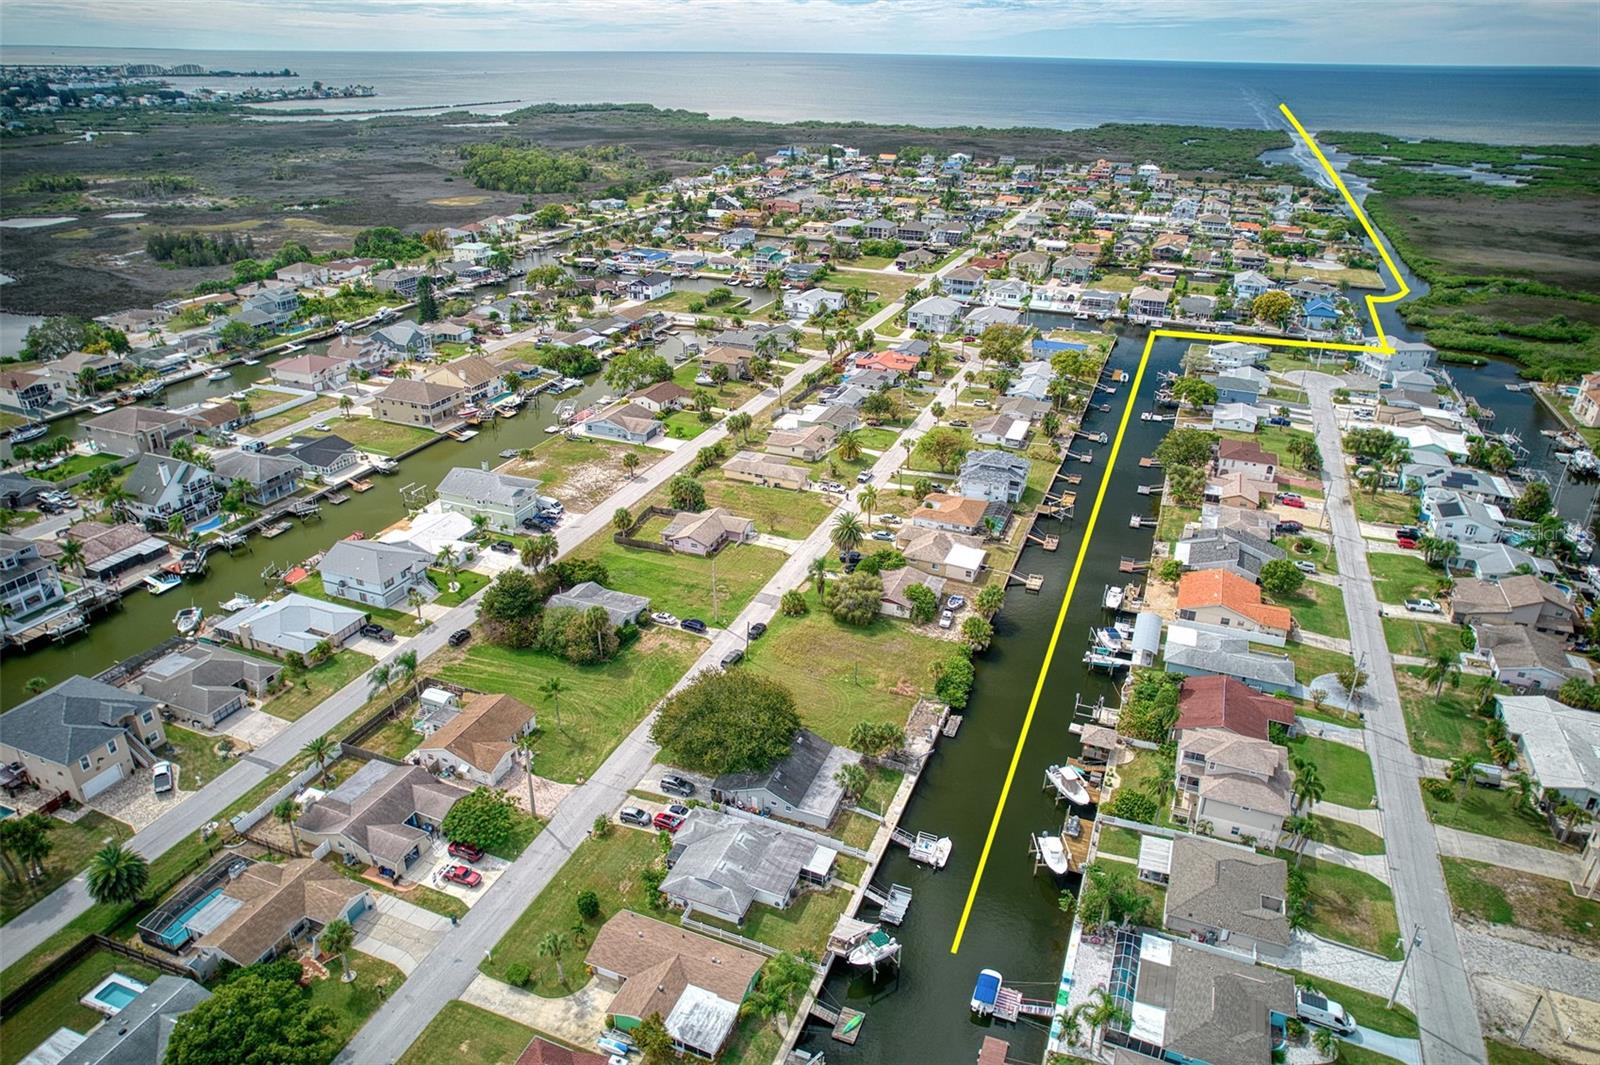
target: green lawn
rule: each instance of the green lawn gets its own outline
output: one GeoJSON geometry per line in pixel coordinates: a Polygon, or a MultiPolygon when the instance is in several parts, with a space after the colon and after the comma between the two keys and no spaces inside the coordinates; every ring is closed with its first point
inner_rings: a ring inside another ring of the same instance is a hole
{"type": "Polygon", "coordinates": [[[1143,834],[1132,830],[1116,826],[1108,826],[1101,829],[1099,838],[1098,851],[1137,859],[1143,834]]]}
{"type": "Polygon", "coordinates": [[[741,1020],[717,1060],[722,1065],[768,1065],[777,1055],[781,1042],[771,1023],[752,1015],[741,1020]]]}
{"type": "MultiPolygon", "coordinates": [[[[395,455],[408,450],[436,436],[434,431],[422,427],[381,421],[370,417],[356,417],[351,419],[337,418],[330,422],[330,435],[337,435],[355,445],[358,449],[384,455],[395,455]]],[[[311,435],[323,435],[313,431],[311,435]]]]}
{"type": "Polygon", "coordinates": [[[108,951],[96,951],[81,959],[20,1008],[14,1009],[0,1021],[0,1065],[13,1065],[27,1055],[58,1028],[66,1027],[84,1034],[104,1019],[103,1015],[82,1005],[78,1000],[114,971],[148,984],[161,974],[155,969],[108,951]]]}
{"type": "Polygon", "coordinates": [[[440,605],[452,607],[459,605],[489,583],[490,578],[483,574],[467,570],[459,570],[453,577],[444,569],[429,569],[429,576],[434,585],[440,591],[434,601],[440,605]],[[448,589],[451,583],[459,584],[459,588],[453,592],[448,589]]]}
{"type": "Polygon", "coordinates": [[[329,959],[327,966],[330,976],[309,985],[307,998],[310,1004],[327,1006],[334,1013],[341,1044],[346,1043],[380,1007],[385,998],[393,994],[405,980],[404,974],[396,967],[375,957],[353,951],[346,955],[355,978],[347,983],[341,979],[343,968],[338,958],[329,959]]]}
{"type": "MultiPolygon", "coordinates": [[[[295,425],[316,415],[338,410],[338,397],[324,395],[269,416],[253,421],[246,427],[245,432],[252,436],[263,436],[295,425]]],[[[346,420],[341,417],[336,420],[342,425],[346,420]]],[[[286,397],[278,397],[277,402],[282,402],[286,397]]]]}
{"type": "Polygon", "coordinates": [[[869,769],[870,774],[867,788],[855,805],[882,814],[886,812],[889,804],[900,787],[904,775],[902,771],[883,768],[869,769]]]}
{"type": "Polygon", "coordinates": [[[233,765],[234,760],[219,755],[215,749],[221,737],[203,735],[172,724],[165,724],[164,729],[168,741],[176,752],[163,754],[180,766],[178,785],[182,791],[195,791],[209,783],[233,765]]]}
{"type": "Polygon", "coordinates": [[[1454,788],[1455,799],[1437,800],[1425,790],[1421,794],[1430,819],[1436,824],[1552,850],[1563,849],[1542,815],[1527,807],[1517,805],[1514,791],[1470,785],[1463,790],[1459,785],[1454,788]]]}
{"type": "Polygon", "coordinates": [[[1199,521],[1200,515],[1199,508],[1167,503],[1163,500],[1160,510],[1155,539],[1169,542],[1178,540],[1186,524],[1199,521]]]}
{"type": "MultiPolygon", "coordinates": [[[[1165,760],[1158,750],[1138,750],[1132,760],[1116,767],[1117,788],[1138,791],[1151,795],[1157,794],[1155,784],[1161,771],[1161,763],[1165,760]]],[[[1177,827],[1172,819],[1171,792],[1167,791],[1158,798],[1156,824],[1167,827],[1177,827]]]]}
{"type": "MultiPolygon", "coordinates": [[[[1398,925],[1391,888],[1364,872],[1303,856],[1299,867],[1307,875],[1310,907],[1306,928],[1315,934],[1397,960],[1401,957],[1397,943],[1398,925]]],[[[1280,851],[1280,856],[1293,863],[1294,858],[1286,851],[1280,851]]]]}
{"type": "Polygon", "coordinates": [[[1487,1054],[1489,1065],[1552,1065],[1552,1060],[1532,1048],[1519,1046],[1499,1039],[1489,1038],[1486,1042],[1487,1054]]]}
{"type": "Polygon", "coordinates": [[[1159,885],[1153,884],[1139,878],[1137,866],[1133,863],[1114,861],[1091,863],[1096,864],[1107,870],[1109,879],[1120,884],[1124,890],[1131,890],[1138,895],[1151,900],[1147,920],[1149,924],[1160,926],[1165,904],[1166,889],[1159,885]]]}
{"type": "Polygon", "coordinates": [[[412,727],[409,716],[403,715],[387,723],[363,741],[360,745],[368,750],[401,760],[419,745],[424,737],[412,727]]]}
{"type": "Polygon", "coordinates": [[[1294,661],[1296,679],[1302,684],[1307,683],[1319,676],[1337,672],[1351,664],[1350,654],[1290,641],[1281,650],[1294,661]]]}
{"type": "Polygon", "coordinates": [[[78,874],[87,863],[91,855],[112,840],[126,840],[132,833],[128,825],[95,811],[90,811],[73,824],[52,817],[47,818],[52,849],[45,861],[45,877],[27,884],[14,882],[8,878],[0,882],[0,925],[8,922],[39,900],[78,874]]]}
{"type": "Polygon", "coordinates": [[[101,453],[92,455],[71,455],[60,465],[35,474],[30,471],[29,475],[52,483],[59,482],[78,475],[86,473],[93,469],[119,461],[119,457],[111,454],[101,453]]]}
{"type": "Polygon", "coordinates": [[[787,909],[779,910],[758,903],[750,906],[743,929],[703,914],[696,919],[783,950],[808,951],[819,958],[825,953],[828,937],[849,901],[850,888],[841,884],[827,893],[808,891],[792,902],[787,909]]]}
{"type": "Polygon", "coordinates": [[[1566,882],[1482,862],[1443,857],[1441,861],[1452,903],[1456,909],[1493,924],[1510,925],[1562,938],[1574,938],[1592,943],[1600,940],[1600,903],[1576,897],[1566,882]]]}
{"type": "Polygon", "coordinates": [[[439,676],[482,690],[510,694],[537,710],[542,733],[536,761],[537,774],[569,784],[587,776],[688,669],[705,645],[702,640],[681,631],[652,627],[610,662],[589,666],[574,665],[541,651],[508,649],[477,640],[464,652],[452,652],[433,669],[439,676]],[[549,679],[558,679],[563,687],[555,709],[540,689],[549,679]]]}
{"type": "Polygon", "coordinates": [[[1267,596],[1267,601],[1289,608],[1300,629],[1338,639],[1349,639],[1349,629],[1343,596],[1336,586],[1307,580],[1294,595],[1282,598],[1267,596]]]}
{"type": "Polygon", "coordinates": [[[1394,492],[1380,490],[1374,495],[1364,489],[1353,489],[1351,495],[1359,520],[1367,523],[1397,525],[1410,525],[1416,518],[1418,500],[1414,497],[1394,492]]]}
{"type": "Polygon", "coordinates": [[[380,608],[351,600],[343,599],[327,592],[320,573],[310,572],[306,577],[292,585],[292,591],[363,611],[368,614],[371,621],[389,628],[401,637],[413,635],[422,629],[422,623],[414,610],[380,608]]]}
{"type": "Polygon", "coordinates": [[[1369,807],[1375,797],[1375,784],[1370,760],[1364,751],[1336,742],[1315,737],[1301,736],[1289,741],[1292,754],[1311,760],[1317,767],[1318,775],[1325,787],[1324,800],[1360,809],[1369,807]]]}
{"type": "Polygon", "coordinates": [[[470,1062],[474,1065],[513,1065],[535,1036],[535,1030],[497,1014],[460,1001],[449,1001],[433,1018],[420,1036],[399,1059],[397,1065],[438,1065],[442,1062],[455,1061],[470,1062]]]}
{"type": "Polygon", "coordinates": [[[526,989],[545,997],[560,998],[580,988],[586,980],[581,959],[587,944],[573,943],[562,958],[569,986],[563,987],[558,979],[554,958],[538,955],[537,944],[548,931],[570,934],[578,915],[574,899],[582,890],[594,890],[600,901],[600,917],[586,923],[588,939],[612,916],[624,908],[652,916],[648,892],[640,876],[646,868],[660,859],[662,854],[656,833],[613,827],[604,839],[584,838],[552,881],[535,897],[479,967],[486,974],[505,981],[508,968],[517,962],[527,966],[532,974],[526,989]]]}
{"type": "Polygon", "coordinates": [[[919,692],[932,688],[931,665],[955,652],[954,645],[919,633],[907,622],[879,616],[871,625],[860,627],[840,623],[822,608],[813,592],[806,592],[810,611],[802,617],[775,616],[766,635],[752,643],[742,667],[766,674],[790,687],[804,725],[835,743],[846,743],[850,729],[857,721],[868,720],[903,726],[919,692]]]}
{"type": "Polygon", "coordinates": [[[659,450],[584,437],[569,438],[560,433],[545,437],[530,449],[530,458],[513,459],[501,469],[505,472],[542,481],[541,492],[558,498],[573,510],[587,511],[602,501],[629,478],[622,464],[625,455],[632,453],[640,460],[635,474],[642,474],[666,454],[659,450]]]}
{"type": "MultiPolygon", "coordinates": [[[[804,539],[834,508],[821,493],[799,491],[756,485],[728,479],[717,472],[709,472],[701,478],[708,507],[723,507],[737,515],[753,519],[759,532],[792,539],[804,539]]],[[[664,491],[651,501],[666,506],[667,497],[664,491]]]]}
{"type": "Polygon", "coordinates": [[[1445,575],[1443,570],[1429,566],[1418,553],[1368,552],[1368,562],[1377,596],[1383,602],[1398,605],[1408,598],[1432,598],[1435,593],[1435,586],[1445,575]]]}
{"type": "Polygon", "coordinates": [[[690,440],[697,437],[715,425],[715,420],[708,422],[702,421],[698,413],[692,410],[680,410],[672,413],[662,420],[668,438],[690,440]]]}
{"type": "MultiPolygon", "coordinates": [[[[650,598],[652,610],[665,610],[683,618],[698,617],[714,627],[729,623],[767,582],[787,557],[780,551],[751,544],[729,545],[710,558],[677,553],[663,553],[614,544],[609,528],[596,535],[580,548],[579,555],[603,562],[610,573],[609,587],[650,598]]],[[[658,537],[665,520],[648,522],[640,532],[643,539],[658,537]]]]}
{"type": "Polygon", "coordinates": [[[835,823],[830,834],[844,843],[859,850],[868,850],[880,826],[879,822],[855,812],[846,812],[835,823]]]}
{"type": "Polygon", "coordinates": [[[268,713],[285,720],[297,720],[365,672],[375,662],[370,656],[351,650],[343,650],[305,673],[291,686],[283,687],[261,707],[268,713]]]}
{"type": "Polygon", "coordinates": [[[857,434],[862,447],[871,450],[880,451],[887,450],[900,438],[901,430],[879,426],[872,426],[858,430],[857,434]]]}
{"type": "Polygon", "coordinates": [[[1281,969],[1294,978],[1298,987],[1313,989],[1338,1002],[1364,1027],[1402,1038],[1417,1038],[1419,1034],[1418,1021],[1411,1010],[1397,1003],[1392,1009],[1386,1006],[1387,998],[1297,970],[1281,969]]]}
{"type": "Polygon", "coordinates": [[[1457,651],[1461,650],[1461,629],[1444,623],[1419,620],[1408,617],[1383,617],[1382,624],[1386,643],[1392,654],[1427,658],[1439,648],[1447,648],[1457,651]]]}
{"type": "Polygon", "coordinates": [[[1447,685],[1437,694],[1421,680],[1422,667],[1400,667],[1395,674],[1412,749],[1421,754],[1449,759],[1469,753],[1479,760],[1489,760],[1489,752],[1482,730],[1485,718],[1473,712],[1475,702],[1474,683],[1470,681],[1455,689],[1447,685]]]}
{"type": "Polygon", "coordinates": [[[1317,817],[1312,837],[1318,841],[1356,854],[1373,855],[1385,853],[1386,848],[1383,838],[1357,825],[1324,816],[1317,817]]]}
{"type": "Polygon", "coordinates": [[[1320,572],[1326,574],[1337,574],[1338,568],[1336,555],[1327,542],[1308,536],[1300,536],[1287,543],[1286,549],[1291,559],[1313,561],[1320,572]]]}

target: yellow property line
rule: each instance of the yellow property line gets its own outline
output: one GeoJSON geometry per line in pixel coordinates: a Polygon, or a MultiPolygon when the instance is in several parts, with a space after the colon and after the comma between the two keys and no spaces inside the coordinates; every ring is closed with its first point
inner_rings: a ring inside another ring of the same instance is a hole
{"type": "Polygon", "coordinates": [[[1101,481],[1028,707],[950,949],[953,955],[959,950],[1031,726],[1098,519],[1156,338],[1163,337],[1212,342],[1249,342],[1278,347],[1392,354],[1394,349],[1383,332],[1376,305],[1401,300],[1411,292],[1368,219],[1334,167],[1286,104],[1279,104],[1282,113],[1315,156],[1378,251],[1396,285],[1396,290],[1381,296],[1368,295],[1364,298],[1379,342],[1377,346],[1313,341],[1278,337],[1210,333],[1158,328],[1150,332],[1111,448],[1106,471],[1101,481]]]}

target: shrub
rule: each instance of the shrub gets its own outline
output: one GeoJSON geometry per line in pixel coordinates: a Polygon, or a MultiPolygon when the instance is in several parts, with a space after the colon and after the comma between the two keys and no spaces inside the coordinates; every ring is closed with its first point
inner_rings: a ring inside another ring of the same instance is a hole
{"type": "Polygon", "coordinates": [[[531,977],[531,969],[524,963],[513,963],[507,967],[505,975],[508,983],[519,988],[526,986],[531,977]]]}
{"type": "Polygon", "coordinates": [[[789,617],[803,616],[810,611],[804,593],[797,589],[791,589],[782,596],[780,607],[782,613],[789,617]]]}
{"type": "Polygon", "coordinates": [[[1143,792],[1126,788],[1119,788],[1110,805],[1113,816],[1136,822],[1155,824],[1158,814],[1158,804],[1156,799],[1143,792]]]}
{"type": "Polygon", "coordinates": [[[577,895],[575,902],[578,913],[586,920],[594,920],[600,915],[600,903],[597,895],[594,891],[585,889],[577,895]]]}
{"type": "Polygon", "coordinates": [[[960,710],[966,706],[975,677],[974,666],[965,654],[957,654],[952,656],[943,663],[941,672],[935,684],[935,695],[941,701],[946,703],[953,709],[960,710]]]}
{"type": "Polygon", "coordinates": [[[839,621],[858,626],[868,625],[877,617],[882,597],[882,579],[875,574],[858,571],[830,584],[828,600],[831,613],[839,621]]]}
{"type": "Polygon", "coordinates": [[[1435,800],[1447,802],[1454,801],[1455,797],[1455,790],[1449,782],[1435,778],[1424,778],[1421,783],[1423,790],[1435,800]]]}

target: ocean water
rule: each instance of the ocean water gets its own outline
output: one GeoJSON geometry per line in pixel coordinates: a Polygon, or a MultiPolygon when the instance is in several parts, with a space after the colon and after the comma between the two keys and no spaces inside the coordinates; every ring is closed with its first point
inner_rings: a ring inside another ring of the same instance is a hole
{"type": "MultiPolygon", "coordinates": [[[[765,53],[528,53],[222,52],[136,49],[6,48],[5,63],[100,62],[198,63],[210,69],[294,69],[301,77],[286,83],[371,84],[381,93],[377,100],[328,101],[328,110],[431,107],[489,101],[517,101],[474,109],[490,114],[537,102],[638,102],[760,120],[787,121],[818,119],[925,125],[1078,128],[1110,122],[1169,123],[1262,128],[1281,126],[1276,105],[1286,101],[1309,128],[1375,130],[1406,137],[1437,137],[1514,144],[1600,142],[1600,69],[1328,66],[1181,63],[1061,59],[765,53]]],[[[240,86],[245,79],[178,79],[176,84],[240,86]]]]}

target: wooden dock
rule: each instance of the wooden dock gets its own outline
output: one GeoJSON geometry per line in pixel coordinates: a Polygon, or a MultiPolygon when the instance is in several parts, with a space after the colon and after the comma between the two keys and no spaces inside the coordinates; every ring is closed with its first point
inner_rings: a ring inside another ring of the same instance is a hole
{"type": "Polygon", "coordinates": [[[1119,565],[1119,572],[1128,573],[1142,572],[1148,569],[1150,565],[1149,560],[1137,560],[1127,556],[1120,558],[1119,565]]]}
{"type": "Polygon", "coordinates": [[[1082,453],[1074,452],[1069,449],[1065,452],[1066,456],[1086,464],[1092,463],[1094,457],[1093,452],[1084,452],[1082,453]]]}
{"type": "Polygon", "coordinates": [[[1059,544],[1059,536],[1052,534],[1041,535],[1030,533],[1026,536],[1028,541],[1039,545],[1042,550],[1049,552],[1057,551],[1059,544]]]}
{"type": "Polygon", "coordinates": [[[957,714],[951,714],[947,719],[942,730],[944,736],[949,737],[954,737],[962,724],[964,719],[963,715],[957,714]]]}
{"type": "Polygon", "coordinates": [[[1019,990],[1003,986],[998,991],[993,1013],[995,1019],[1015,1023],[1019,1016],[1026,1016],[1053,1019],[1055,1014],[1055,1003],[1044,1000],[1025,998],[1019,990]]]}
{"type": "Polygon", "coordinates": [[[858,1040],[864,1021],[864,1013],[847,1007],[836,1010],[814,1001],[810,1008],[810,1015],[832,1025],[831,1037],[837,1041],[853,1046],[858,1040]]]}
{"type": "Polygon", "coordinates": [[[1158,523],[1157,519],[1151,517],[1147,517],[1135,514],[1130,517],[1129,527],[1134,529],[1151,528],[1155,527],[1158,523]]]}
{"type": "Polygon", "coordinates": [[[1037,594],[1041,592],[1045,577],[1041,574],[1028,574],[1024,576],[1019,576],[1014,573],[1007,580],[1023,583],[1026,592],[1037,594]]]}
{"type": "Polygon", "coordinates": [[[1153,458],[1148,456],[1144,456],[1139,458],[1139,467],[1147,469],[1157,469],[1162,468],[1160,462],[1153,458]]]}

